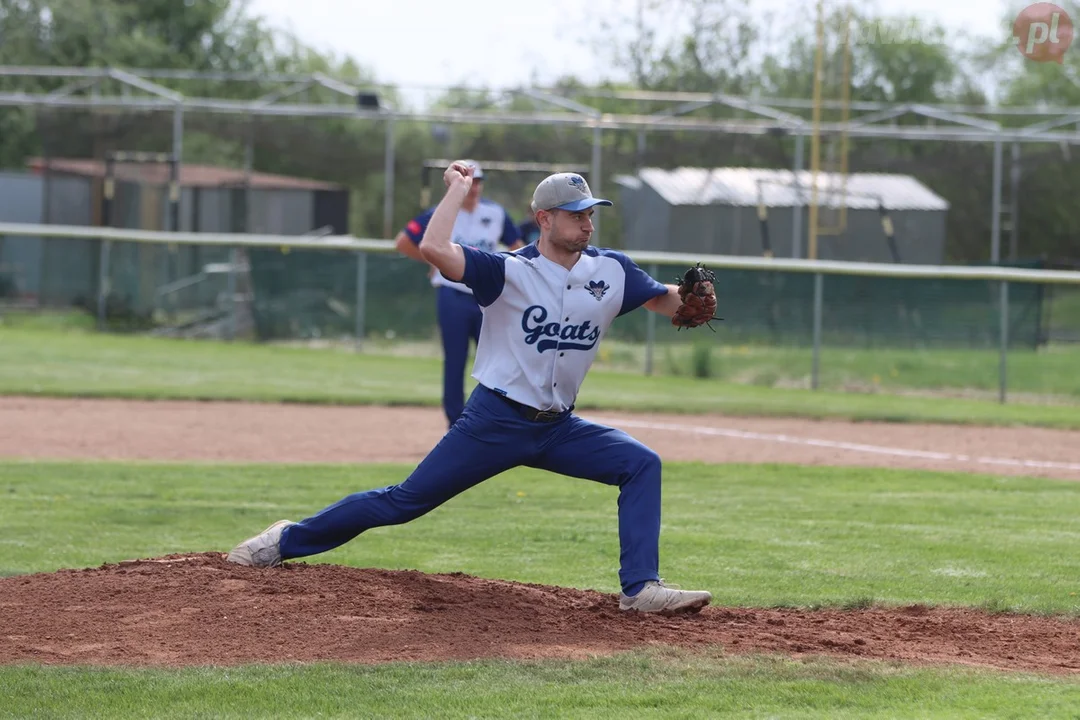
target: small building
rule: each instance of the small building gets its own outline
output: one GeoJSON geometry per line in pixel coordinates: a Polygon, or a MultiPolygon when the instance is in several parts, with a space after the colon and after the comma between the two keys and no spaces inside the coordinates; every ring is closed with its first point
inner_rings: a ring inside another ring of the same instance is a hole
{"type": "MultiPolygon", "coordinates": [[[[170,230],[169,166],[164,163],[115,163],[115,194],[106,224],[103,191],[106,168],[104,160],[71,158],[30,158],[25,172],[0,172],[0,222],[58,224],[152,230],[170,230]]],[[[178,170],[179,199],[177,214],[180,231],[222,233],[239,232],[281,235],[348,234],[349,190],[344,186],[315,180],[208,165],[181,163],[178,170]]],[[[0,237],[0,295],[35,304],[54,306],[92,305],[98,292],[100,240],[28,237],[0,237]]],[[[134,243],[114,243],[110,261],[110,289],[131,312],[142,315],[155,309],[162,300],[162,288],[186,277],[196,276],[208,265],[229,260],[228,248],[196,246],[172,247],[134,243]]],[[[185,304],[207,304],[212,300],[197,288],[185,293],[185,304]]]]}
{"type": "MultiPolygon", "coordinates": [[[[302,234],[329,226],[334,234],[347,234],[348,190],[342,186],[324,181],[260,172],[246,173],[240,169],[201,164],[180,163],[177,181],[181,189],[179,230],[199,232],[244,232],[281,235],[302,234]],[[251,187],[251,208],[244,218],[244,194],[251,187]]],[[[169,166],[163,163],[136,163],[118,162],[113,166],[116,184],[115,205],[109,226],[155,230],[168,229],[168,196],[169,166]]],[[[67,158],[35,158],[28,160],[28,168],[45,182],[44,191],[57,179],[78,178],[85,180],[91,196],[90,216],[84,224],[99,225],[103,224],[101,191],[106,169],[104,160],[67,158]]],[[[50,197],[45,193],[42,205],[51,206],[50,197]]]]}
{"type": "MultiPolygon", "coordinates": [[[[676,169],[642,168],[637,175],[618,176],[625,249],[762,257],[769,248],[774,257],[807,257],[811,172],[732,167],[714,168],[681,167],[676,169]],[[799,236],[793,235],[795,217],[801,218],[799,236]],[[759,217],[764,208],[765,222],[759,217]]],[[[818,172],[819,226],[839,231],[818,235],[818,259],[851,261],[941,264],[944,260],[948,202],[909,175],[852,173],[846,175],[818,172]],[[883,210],[887,215],[894,232],[894,244],[890,244],[883,222],[883,210]]]]}

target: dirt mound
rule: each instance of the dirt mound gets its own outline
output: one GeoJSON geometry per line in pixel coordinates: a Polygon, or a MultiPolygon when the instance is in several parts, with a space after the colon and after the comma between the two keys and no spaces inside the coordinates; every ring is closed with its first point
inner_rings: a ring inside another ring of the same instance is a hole
{"type": "Polygon", "coordinates": [[[919,607],[841,611],[706,608],[700,614],[671,618],[620,613],[615,596],[592,591],[481,579],[461,574],[442,575],[299,563],[268,570],[232,566],[218,553],[173,556],[0,579],[0,663],[147,665],[226,665],[253,662],[337,661],[371,663],[406,660],[458,660],[482,658],[584,658],[655,644],[691,647],[718,645],[733,653],[760,652],[960,663],[1008,669],[1062,673],[1080,673],[1080,621],[919,607]]]}

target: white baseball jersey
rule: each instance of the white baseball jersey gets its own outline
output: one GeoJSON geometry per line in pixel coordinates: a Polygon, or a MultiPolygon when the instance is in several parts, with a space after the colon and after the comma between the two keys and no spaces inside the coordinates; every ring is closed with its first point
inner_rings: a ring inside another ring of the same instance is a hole
{"type": "Polygon", "coordinates": [[[484,315],[472,376],[479,383],[518,402],[540,410],[564,411],[573,405],[601,341],[616,318],[667,292],[666,287],[648,275],[625,255],[615,250],[587,247],[571,271],[543,257],[534,243],[512,253],[492,253],[465,247],[466,270],[462,281],[472,289],[484,315]]]}
{"type": "MultiPolygon", "coordinates": [[[[474,247],[487,252],[496,252],[500,243],[509,249],[520,237],[520,232],[505,209],[499,204],[482,197],[472,211],[460,209],[452,230],[452,241],[463,246],[474,247]]],[[[431,208],[409,222],[404,231],[414,243],[419,244],[435,209],[431,208]]],[[[432,286],[446,286],[468,293],[472,292],[467,285],[447,280],[436,269],[431,279],[432,286]]]]}

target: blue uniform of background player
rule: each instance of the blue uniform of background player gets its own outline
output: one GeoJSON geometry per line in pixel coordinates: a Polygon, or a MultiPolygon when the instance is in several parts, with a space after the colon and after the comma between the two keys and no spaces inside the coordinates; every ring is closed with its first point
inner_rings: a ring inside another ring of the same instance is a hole
{"type": "MultiPolygon", "coordinates": [[[[465,402],[464,381],[470,341],[478,343],[483,315],[470,287],[462,283],[450,281],[433,267],[431,282],[437,289],[437,317],[443,349],[443,408],[449,424],[453,424],[463,410],[465,402]]],[[[521,246],[519,231],[508,212],[498,203],[482,198],[483,171],[475,161],[464,161],[474,170],[474,183],[457,214],[453,229],[453,242],[491,252],[497,251],[500,245],[507,249],[515,249],[521,246]]],[[[411,220],[395,239],[398,250],[409,257],[425,262],[419,252],[419,245],[434,211],[433,207],[411,220]]]]}
{"type": "Polygon", "coordinates": [[[449,189],[430,220],[421,247],[424,259],[471,288],[485,315],[473,375],[478,384],[459,419],[416,469],[400,484],[354,493],[297,523],[282,520],[236,546],[227,556],[231,562],[262,567],[331,550],[372,528],[406,523],[427,513],[466,490],[513,467],[528,466],[618,487],[620,609],[647,612],[698,611],[712,599],[709,592],[679,590],[665,586],[658,575],[661,504],[661,461],[656,453],[622,431],[584,420],[573,413],[576,397],[601,341],[614,319],[641,306],[671,318],[682,303],[675,286],[657,283],[622,252],[590,247],[593,206],[612,203],[593,197],[583,177],[572,173],[553,174],[537,185],[533,202],[542,234],[537,242],[512,253],[495,253],[450,242],[458,208],[472,186],[471,170],[463,163],[453,163],[443,177],[449,189]]]}
{"type": "Polygon", "coordinates": [[[536,221],[534,214],[530,212],[529,217],[518,226],[518,231],[524,244],[532,244],[540,237],[540,228],[536,221]]]}

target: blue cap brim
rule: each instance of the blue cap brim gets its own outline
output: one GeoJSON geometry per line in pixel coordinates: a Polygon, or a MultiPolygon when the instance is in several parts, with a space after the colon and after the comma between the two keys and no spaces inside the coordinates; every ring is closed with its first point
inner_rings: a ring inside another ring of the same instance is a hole
{"type": "Polygon", "coordinates": [[[580,211],[597,205],[612,206],[612,202],[608,200],[597,198],[582,198],[582,199],[561,205],[557,206],[557,209],[572,211],[580,211]]]}

